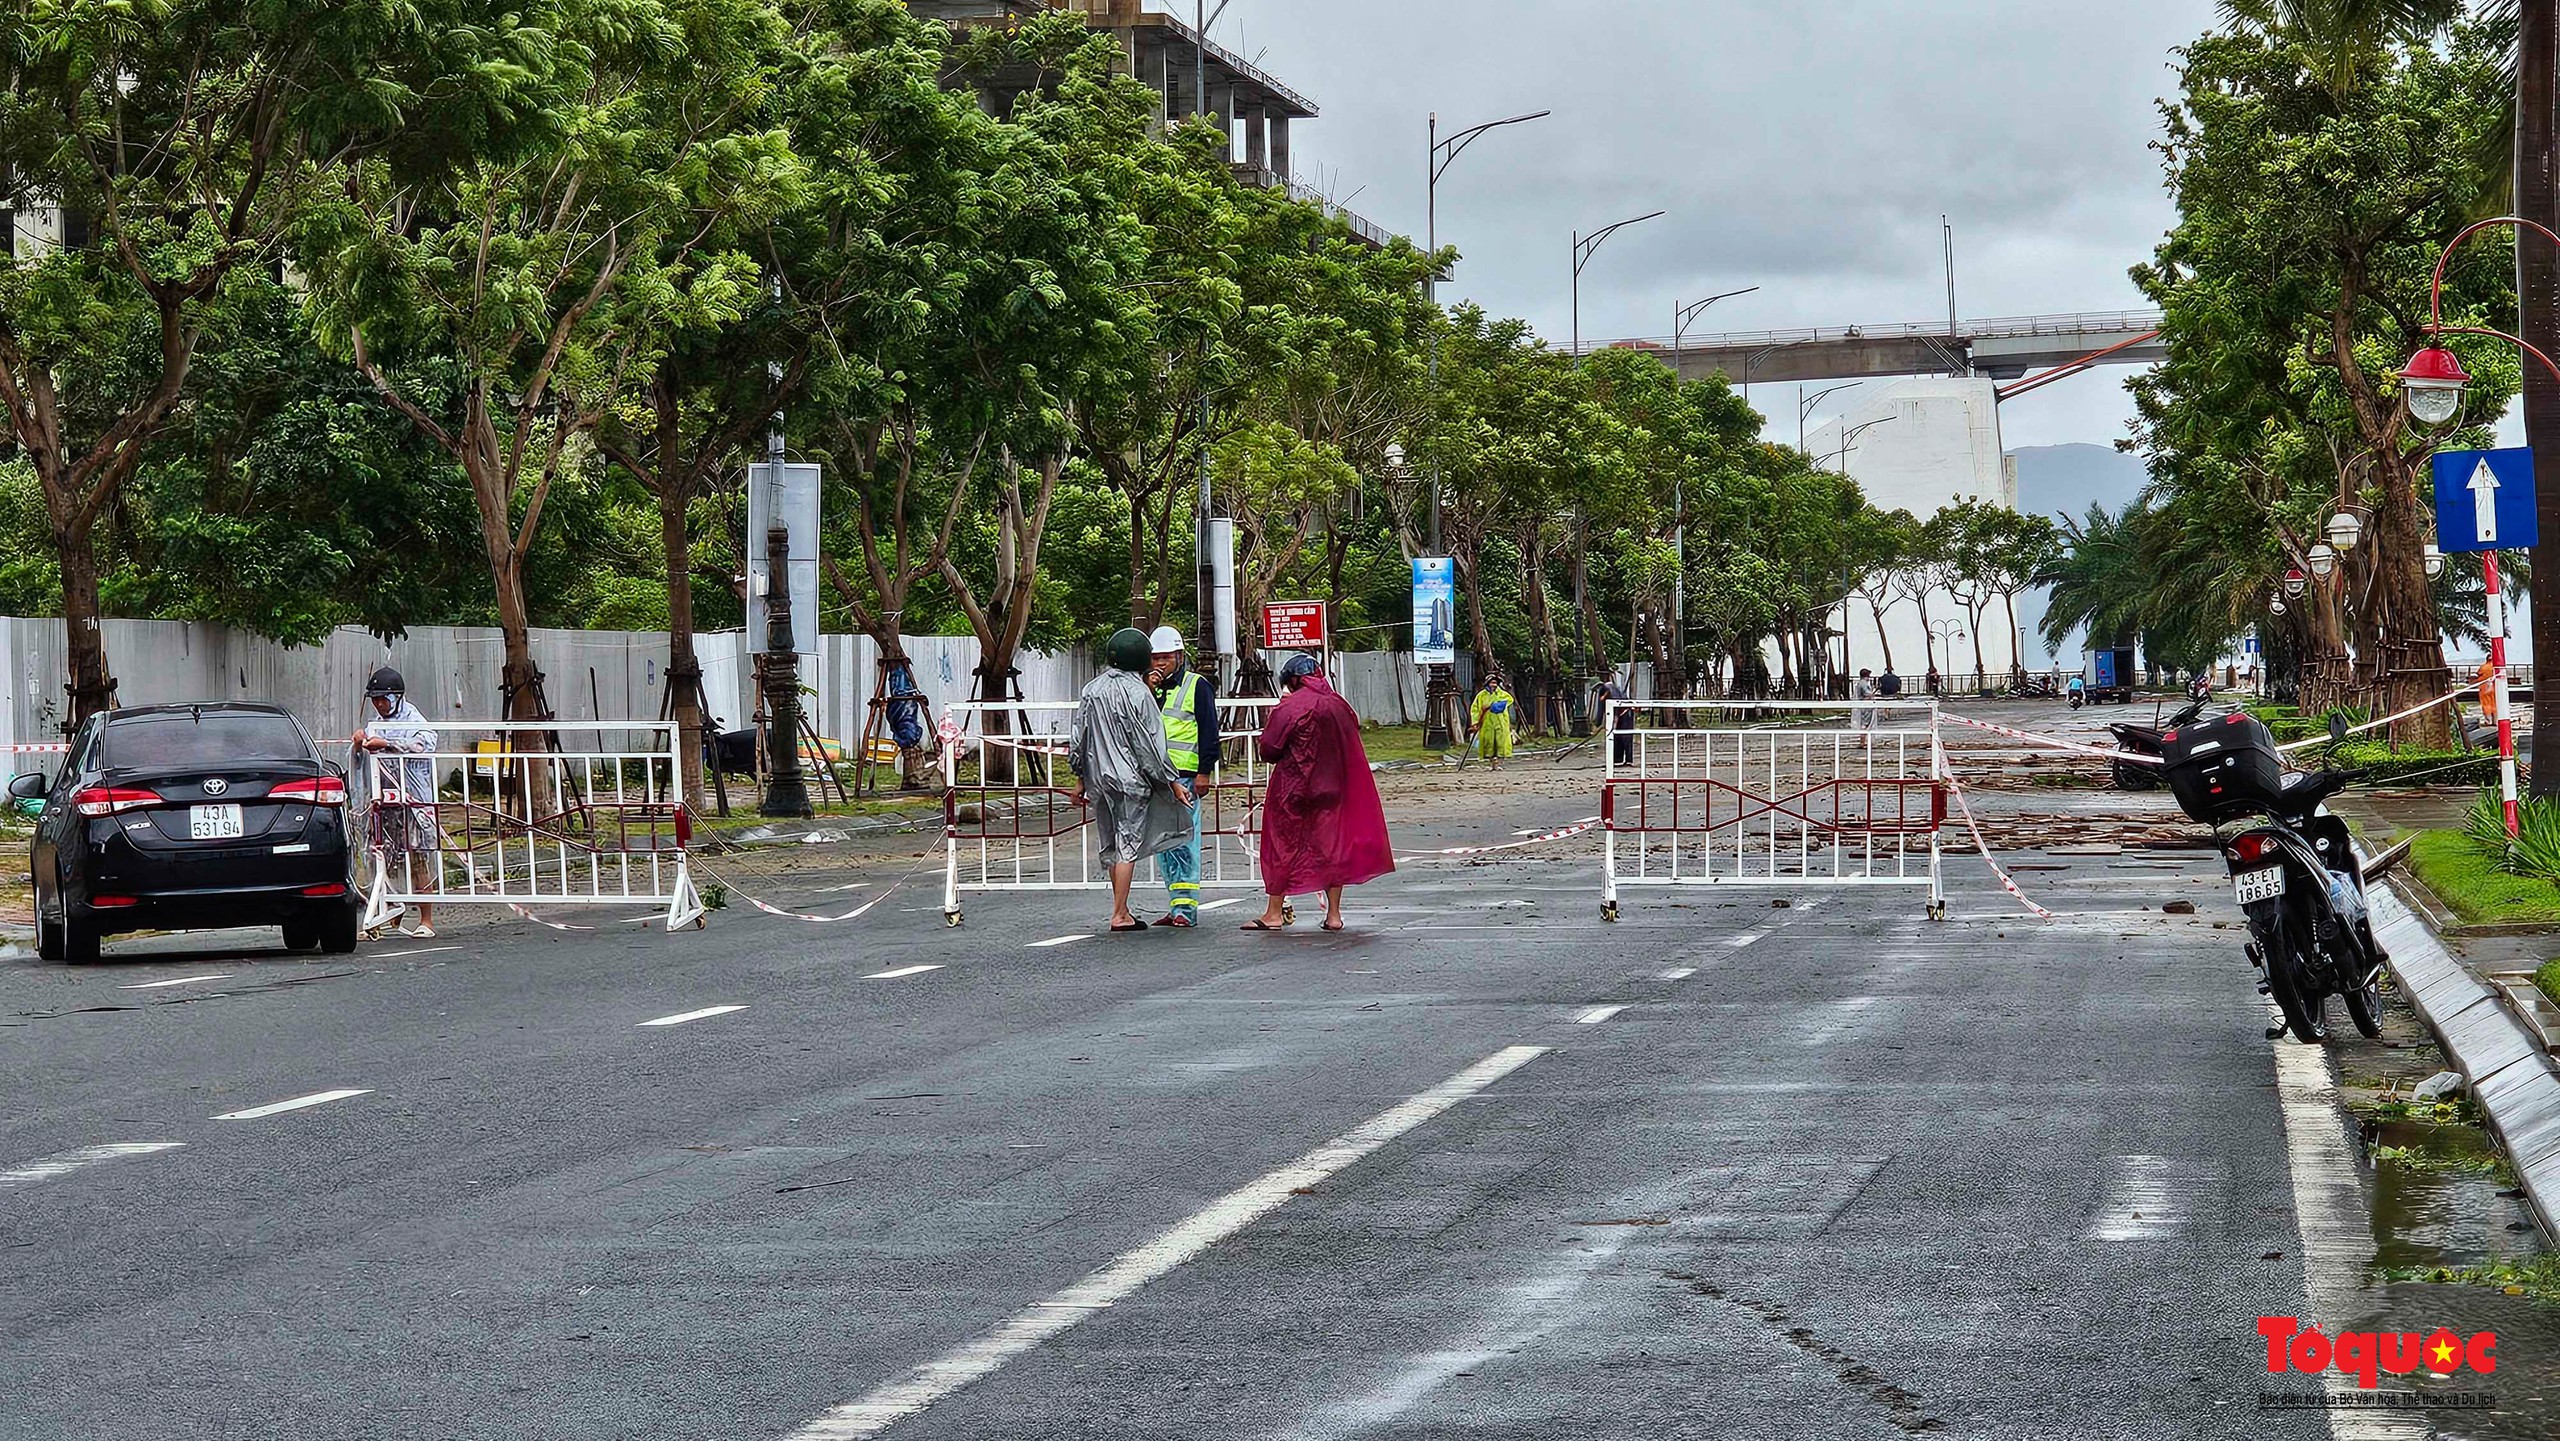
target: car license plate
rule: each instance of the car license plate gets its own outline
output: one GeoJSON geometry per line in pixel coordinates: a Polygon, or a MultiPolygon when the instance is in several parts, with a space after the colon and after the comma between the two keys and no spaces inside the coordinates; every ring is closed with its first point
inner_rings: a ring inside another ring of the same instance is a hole
{"type": "Polygon", "coordinates": [[[2284,891],[2284,867],[2277,866],[2239,873],[2235,877],[2238,901],[2242,906],[2279,897],[2284,891]]]}
{"type": "Polygon", "coordinates": [[[190,808],[190,837],[200,840],[240,838],[245,834],[241,804],[234,804],[197,805],[190,808]]]}

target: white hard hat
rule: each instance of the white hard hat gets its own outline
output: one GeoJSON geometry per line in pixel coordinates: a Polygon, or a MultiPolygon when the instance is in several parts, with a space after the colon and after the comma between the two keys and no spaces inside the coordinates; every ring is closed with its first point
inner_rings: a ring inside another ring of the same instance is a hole
{"type": "Polygon", "coordinates": [[[1150,635],[1150,647],[1152,652],[1158,654],[1178,653],[1185,648],[1182,634],[1172,626],[1164,625],[1156,628],[1150,635]]]}

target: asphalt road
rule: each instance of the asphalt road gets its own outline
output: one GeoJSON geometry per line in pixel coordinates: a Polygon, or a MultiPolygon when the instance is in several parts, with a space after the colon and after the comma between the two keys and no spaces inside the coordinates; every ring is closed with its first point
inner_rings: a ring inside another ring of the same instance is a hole
{"type": "MultiPolygon", "coordinates": [[[[371,1440],[378,1438],[1408,1438],[2321,1436],[2321,1417],[2257,1410],[2267,1377],[2255,1318],[2305,1313],[2306,1269],[2277,1070],[2215,865],[2206,858],[2075,857],[2023,877],[2066,921],[2031,924],[1975,864],[1949,858],[1954,920],[1928,923],[1915,891],[1833,892],[1777,910],[1764,890],[1630,894],[1622,923],[1603,925],[1585,839],[1465,863],[1421,860],[1356,895],[1349,934],[1240,935],[1249,903],[1214,911],[1202,932],[1093,937],[1104,908],[1091,894],[973,896],[963,930],[941,925],[938,877],[921,878],[857,923],[819,927],[728,907],[697,934],[615,923],[567,934],[511,920],[333,958],[288,957],[254,934],[127,942],[96,968],[0,962],[0,1438],[371,1440]]],[[[1495,839],[1591,813],[1588,774],[1476,797],[1446,784],[1397,819],[1405,850],[1495,839]]],[[[902,863],[810,871],[769,899],[836,911],[888,884],[902,863]]]]}

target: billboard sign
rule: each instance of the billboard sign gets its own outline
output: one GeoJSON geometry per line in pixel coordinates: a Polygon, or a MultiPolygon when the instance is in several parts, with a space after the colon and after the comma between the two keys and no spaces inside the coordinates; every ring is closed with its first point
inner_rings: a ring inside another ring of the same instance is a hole
{"type": "Polygon", "coordinates": [[[1447,665],[1455,663],[1455,588],[1454,561],[1447,557],[1419,557],[1411,560],[1413,601],[1413,648],[1416,665],[1447,665]]]}
{"type": "Polygon", "coordinates": [[[1268,649],[1321,652],[1327,649],[1326,604],[1321,601],[1281,601],[1266,603],[1262,610],[1264,644],[1268,649]]]}

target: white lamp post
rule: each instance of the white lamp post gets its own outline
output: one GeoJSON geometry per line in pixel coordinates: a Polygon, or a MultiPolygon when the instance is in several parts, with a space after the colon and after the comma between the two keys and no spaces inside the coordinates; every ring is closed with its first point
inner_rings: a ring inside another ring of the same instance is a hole
{"type": "Polygon", "coordinates": [[[2353,549],[2361,536],[2361,524],[2352,512],[2342,509],[2333,516],[2326,528],[2326,534],[2330,543],[2342,554],[2353,549]]]}
{"type": "Polygon", "coordinates": [[[2314,544],[2308,553],[2307,560],[2313,576],[2325,580],[2334,569],[2339,555],[2327,542],[2314,544]]]}

